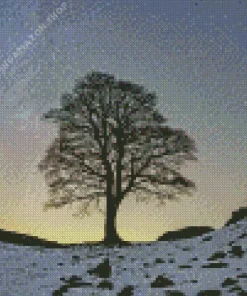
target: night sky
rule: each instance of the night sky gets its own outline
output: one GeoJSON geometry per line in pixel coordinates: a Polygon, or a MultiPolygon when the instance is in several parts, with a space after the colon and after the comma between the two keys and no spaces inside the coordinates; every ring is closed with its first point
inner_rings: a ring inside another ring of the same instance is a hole
{"type": "Polygon", "coordinates": [[[197,190],[192,197],[182,197],[180,202],[168,202],[161,208],[152,196],[149,203],[137,203],[131,193],[121,204],[117,218],[118,233],[126,240],[141,241],[153,240],[165,232],[192,225],[206,225],[220,228],[230,216],[232,211],[246,204],[247,174],[247,0],[114,0],[110,1],[84,0],[51,1],[47,0],[1,0],[0,7],[0,93],[0,228],[34,235],[51,240],[68,243],[103,239],[104,219],[101,213],[93,212],[91,217],[79,219],[72,216],[79,205],[43,212],[42,207],[49,197],[44,177],[37,169],[37,165],[57,133],[58,125],[40,121],[41,114],[51,108],[59,107],[61,94],[72,91],[76,80],[94,70],[113,74],[116,78],[144,85],[148,90],[156,92],[159,98],[158,107],[167,119],[170,126],[184,129],[196,141],[198,161],[189,163],[180,170],[195,182],[197,190]],[[57,8],[57,16],[48,24],[47,19],[57,8]],[[16,52],[21,47],[21,53],[17,56],[16,52]]]}

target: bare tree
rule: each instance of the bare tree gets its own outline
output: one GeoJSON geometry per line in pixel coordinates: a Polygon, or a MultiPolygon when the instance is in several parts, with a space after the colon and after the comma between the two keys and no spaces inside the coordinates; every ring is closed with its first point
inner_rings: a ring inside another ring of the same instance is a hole
{"type": "Polygon", "coordinates": [[[138,190],[149,195],[154,195],[162,204],[166,199],[177,200],[182,194],[191,194],[196,185],[180,174],[179,169],[186,160],[196,160],[195,154],[196,150],[194,142],[183,130],[170,128],[165,124],[167,120],[155,109],[157,98],[155,93],[148,92],[144,87],[128,82],[116,80],[113,75],[97,72],[91,72],[77,82],[71,94],[64,94],[61,98],[61,107],[57,109],[52,109],[43,115],[42,119],[51,119],[55,122],[60,123],[60,135],[48,149],[44,158],[39,165],[39,169],[45,172],[45,176],[49,186],[51,199],[45,204],[45,208],[53,207],[58,208],[78,201],[82,203],[81,215],[87,214],[93,204],[102,212],[100,204],[104,200],[106,218],[104,243],[111,244],[123,242],[116,231],[116,216],[119,206],[128,193],[138,190]]]}

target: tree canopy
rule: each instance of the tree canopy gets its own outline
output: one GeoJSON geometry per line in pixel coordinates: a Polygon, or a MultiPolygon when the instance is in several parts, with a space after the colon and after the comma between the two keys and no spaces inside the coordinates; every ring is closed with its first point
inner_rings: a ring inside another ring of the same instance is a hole
{"type": "Polygon", "coordinates": [[[136,190],[156,196],[158,201],[162,203],[167,199],[176,200],[182,195],[191,194],[196,185],[180,173],[180,167],[188,160],[196,160],[196,149],[194,140],[181,129],[173,129],[166,124],[167,120],[156,108],[158,98],[154,92],[150,92],[142,86],[126,81],[118,80],[112,75],[99,72],[92,72],[77,81],[72,93],[62,94],[60,108],[52,109],[42,115],[42,119],[48,119],[60,124],[59,136],[46,151],[46,155],[39,165],[39,169],[44,172],[51,197],[49,201],[45,204],[45,208],[53,207],[58,208],[78,201],[82,203],[81,214],[86,214],[93,204],[101,211],[101,200],[106,201],[106,223],[105,228],[106,240],[114,241],[113,231],[116,239],[115,219],[118,207],[127,194],[136,190]]]}

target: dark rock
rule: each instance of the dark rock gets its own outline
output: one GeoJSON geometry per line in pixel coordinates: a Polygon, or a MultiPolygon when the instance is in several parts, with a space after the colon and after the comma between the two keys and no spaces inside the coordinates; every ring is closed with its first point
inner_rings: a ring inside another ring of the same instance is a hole
{"type": "MultiPolygon", "coordinates": [[[[237,296],[238,295],[240,295],[240,292],[244,292],[241,287],[242,286],[237,285],[235,286],[234,286],[231,288],[230,288],[229,292],[238,292],[237,296]]],[[[244,294],[245,296],[247,295],[245,294],[244,294]]],[[[246,294],[246,291],[245,292],[246,294]]]]}
{"type": "Polygon", "coordinates": [[[183,239],[197,237],[197,236],[201,236],[204,234],[214,230],[212,227],[204,226],[191,226],[175,231],[171,231],[164,234],[156,239],[159,241],[166,241],[183,239]]]}
{"type": "Polygon", "coordinates": [[[247,273],[243,273],[239,275],[237,275],[237,278],[246,278],[247,280],[247,273]]]}
{"type": "Polygon", "coordinates": [[[125,256],[121,255],[116,256],[120,259],[124,259],[124,257],[125,256]]]}
{"type": "Polygon", "coordinates": [[[53,296],[61,296],[65,294],[63,293],[67,293],[70,288],[74,288],[86,286],[92,286],[92,283],[81,282],[82,278],[75,275],[73,275],[68,279],[64,279],[66,278],[62,277],[59,279],[63,281],[66,283],[57,290],[53,291],[53,296]]]}
{"type": "Polygon", "coordinates": [[[88,282],[81,282],[79,287],[88,286],[92,286],[92,283],[88,282]]]}
{"type": "Polygon", "coordinates": [[[213,263],[209,263],[208,265],[202,265],[202,268],[221,268],[228,267],[228,263],[216,262],[211,262],[213,263]]]}
{"type": "Polygon", "coordinates": [[[165,261],[161,258],[157,258],[155,259],[155,263],[158,263],[156,264],[161,263],[165,263],[165,261]]]}
{"type": "Polygon", "coordinates": [[[219,251],[214,253],[206,260],[210,261],[214,261],[218,259],[222,259],[226,257],[226,253],[222,251],[219,251]]]}
{"type": "Polygon", "coordinates": [[[189,247],[185,247],[181,249],[184,251],[189,251],[191,249],[189,247]]]}
{"type": "Polygon", "coordinates": [[[222,286],[223,288],[229,286],[236,285],[234,284],[238,283],[238,280],[230,278],[226,278],[224,282],[223,281],[222,286]]]}
{"type": "Polygon", "coordinates": [[[239,236],[239,240],[240,239],[247,237],[247,233],[243,233],[243,234],[239,236]]]}
{"type": "Polygon", "coordinates": [[[185,296],[185,294],[183,292],[175,290],[167,290],[165,295],[168,296],[185,296]]]}
{"type": "Polygon", "coordinates": [[[66,293],[68,291],[68,287],[66,285],[59,288],[60,289],[55,290],[52,292],[52,296],[63,296],[65,292],[66,293]]]}
{"type": "Polygon", "coordinates": [[[88,270],[89,275],[90,274],[94,274],[101,278],[109,278],[111,276],[112,270],[111,272],[111,267],[109,263],[109,258],[108,258],[103,261],[104,262],[99,263],[97,267],[93,269],[88,270]]]}
{"type": "Polygon", "coordinates": [[[200,291],[197,295],[198,296],[221,296],[222,294],[220,290],[204,290],[200,291]]]}
{"type": "Polygon", "coordinates": [[[72,255],[72,260],[76,261],[80,261],[80,256],[76,255],[72,255]]]}
{"type": "Polygon", "coordinates": [[[194,261],[198,261],[198,258],[196,257],[194,257],[190,260],[194,261]]]}
{"type": "Polygon", "coordinates": [[[80,256],[76,255],[73,255],[72,258],[72,266],[75,266],[75,264],[80,262],[80,256]]]}
{"type": "Polygon", "coordinates": [[[78,275],[72,275],[68,280],[64,279],[62,280],[67,283],[72,283],[76,282],[80,280],[82,280],[82,278],[77,276],[78,275]]]}
{"type": "Polygon", "coordinates": [[[116,295],[119,296],[132,296],[134,295],[133,291],[134,293],[134,286],[130,285],[129,285],[125,287],[116,295]]]}
{"type": "Polygon", "coordinates": [[[230,253],[235,257],[237,257],[242,258],[245,252],[242,250],[242,246],[232,246],[230,251],[228,252],[230,253]]]}
{"type": "Polygon", "coordinates": [[[197,280],[192,280],[189,282],[193,283],[197,283],[199,281],[197,280]]]}
{"type": "Polygon", "coordinates": [[[202,238],[202,241],[211,241],[212,240],[212,236],[206,236],[202,238]]]}
{"type": "Polygon", "coordinates": [[[100,288],[112,290],[113,288],[113,284],[110,282],[106,280],[104,280],[98,284],[97,287],[100,288]]]}
{"type": "Polygon", "coordinates": [[[241,289],[242,290],[237,292],[239,293],[236,295],[241,296],[246,296],[247,295],[247,291],[245,289],[245,291],[241,289]]]}
{"type": "Polygon", "coordinates": [[[159,275],[151,284],[152,289],[153,288],[173,286],[174,284],[175,283],[171,280],[167,278],[162,276],[163,275],[159,275]]]}

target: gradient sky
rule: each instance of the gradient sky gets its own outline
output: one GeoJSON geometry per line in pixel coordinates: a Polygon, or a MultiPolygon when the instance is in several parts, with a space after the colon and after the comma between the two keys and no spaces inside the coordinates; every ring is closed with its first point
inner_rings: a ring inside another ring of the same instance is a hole
{"type": "Polygon", "coordinates": [[[69,0],[65,1],[37,0],[2,0],[0,6],[0,68],[16,49],[25,43],[40,25],[47,24],[47,17],[65,2],[66,8],[36,39],[20,57],[14,58],[6,73],[0,72],[0,228],[34,235],[59,242],[68,243],[102,239],[104,218],[101,213],[93,212],[91,217],[79,219],[72,216],[76,211],[77,205],[59,210],[42,211],[42,205],[49,198],[44,178],[36,166],[57,133],[57,125],[39,121],[42,113],[59,106],[61,93],[72,91],[75,80],[93,70],[111,73],[118,79],[125,79],[140,84],[157,93],[159,99],[158,108],[168,119],[169,126],[182,128],[195,139],[198,150],[198,162],[185,165],[181,171],[196,183],[197,190],[192,197],[181,197],[181,202],[167,202],[163,208],[158,206],[153,197],[148,204],[136,202],[130,194],[120,206],[117,222],[119,234],[126,239],[139,241],[153,240],[165,232],[191,225],[207,225],[220,228],[230,216],[232,211],[242,206],[246,206],[247,174],[247,32],[247,1],[243,0],[105,0],[69,0]]]}

